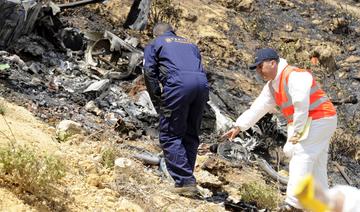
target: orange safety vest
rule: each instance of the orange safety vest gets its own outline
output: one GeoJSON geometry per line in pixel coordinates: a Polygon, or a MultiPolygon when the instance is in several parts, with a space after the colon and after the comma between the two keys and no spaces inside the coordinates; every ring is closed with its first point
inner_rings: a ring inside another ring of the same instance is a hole
{"type": "MultiPolygon", "coordinates": [[[[297,68],[295,67],[287,66],[280,75],[279,92],[276,92],[269,82],[269,88],[275,99],[276,104],[279,106],[282,113],[288,121],[288,123],[294,122],[293,121],[294,107],[292,101],[292,99],[289,93],[288,83],[288,79],[291,72],[295,71],[300,72],[304,72],[307,70],[297,68]]],[[[318,87],[316,82],[313,78],[310,94],[310,99],[309,112],[308,117],[312,117],[312,120],[314,120],[326,117],[330,117],[336,115],[336,109],[328,98],[323,90],[318,87]]]]}

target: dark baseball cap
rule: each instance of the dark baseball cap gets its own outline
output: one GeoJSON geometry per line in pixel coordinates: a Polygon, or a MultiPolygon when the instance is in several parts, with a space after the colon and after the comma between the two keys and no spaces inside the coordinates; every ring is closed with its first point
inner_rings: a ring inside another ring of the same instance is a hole
{"type": "Polygon", "coordinates": [[[276,60],[280,58],[279,57],[277,53],[274,49],[270,48],[263,48],[257,51],[255,57],[255,61],[253,65],[252,63],[249,67],[251,70],[255,69],[258,65],[267,60],[272,60],[272,59],[276,60]]]}

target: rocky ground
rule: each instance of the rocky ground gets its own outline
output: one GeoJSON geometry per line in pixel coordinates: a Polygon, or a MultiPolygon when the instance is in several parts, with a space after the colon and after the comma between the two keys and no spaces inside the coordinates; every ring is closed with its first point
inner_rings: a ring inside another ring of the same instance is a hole
{"type": "MultiPolygon", "coordinates": [[[[157,142],[157,116],[146,102],[140,71],[136,70],[126,79],[121,80],[103,75],[99,69],[92,69],[87,66],[82,51],[62,50],[47,38],[38,34],[20,38],[4,51],[0,51],[0,64],[9,64],[10,68],[0,74],[0,86],[1,102],[7,109],[0,126],[0,144],[5,145],[12,130],[19,145],[27,144],[42,154],[52,154],[66,162],[66,175],[58,185],[61,195],[57,198],[49,200],[37,196],[4,179],[0,179],[0,211],[86,211],[90,210],[111,211],[193,211],[256,210],[257,200],[242,203],[239,190],[244,183],[256,181],[269,185],[275,189],[280,200],[283,196],[284,186],[272,180],[255,165],[246,162],[227,160],[209,152],[209,145],[218,142],[221,131],[216,131],[215,112],[208,106],[203,127],[202,144],[196,166],[196,175],[205,198],[196,200],[178,196],[170,192],[171,185],[156,166],[145,165],[132,157],[143,150],[157,154],[161,152],[157,142]],[[73,120],[81,125],[81,132],[60,142],[55,127],[63,120],[73,120]],[[114,151],[115,158],[130,159],[131,167],[125,176],[103,163],[109,149],[114,151]],[[83,92],[98,81],[104,82],[104,89],[83,92]]],[[[360,6],[356,1],[341,1],[342,8],[336,0],[308,1],[276,0],[272,1],[258,0],[227,1],[223,0],[205,0],[181,1],[173,0],[171,4],[181,12],[176,23],[178,34],[187,37],[200,47],[212,90],[211,98],[223,114],[233,120],[249,106],[264,84],[247,67],[256,49],[265,46],[270,46],[278,50],[289,62],[302,67],[311,68],[321,84],[337,107],[339,118],[339,127],[332,140],[330,171],[330,184],[347,184],[333,163],[338,162],[355,186],[360,187],[359,169],[360,139],[359,91],[360,69],[360,6]],[[310,59],[316,57],[320,63],[312,64],[310,59]]],[[[105,3],[70,9],[61,12],[58,17],[64,26],[79,29],[82,33],[110,31],[124,39],[129,35],[139,39],[138,49],[142,50],[152,35],[148,29],[140,32],[122,28],[132,1],[109,1],[105,3]]],[[[270,135],[265,135],[272,143],[270,150],[259,150],[258,154],[267,158],[272,164],[276,164],[276,153],[281,141],[270,135]]],[[[282,169],[286,169],[286,161],[281,161],[282,169]]]]}

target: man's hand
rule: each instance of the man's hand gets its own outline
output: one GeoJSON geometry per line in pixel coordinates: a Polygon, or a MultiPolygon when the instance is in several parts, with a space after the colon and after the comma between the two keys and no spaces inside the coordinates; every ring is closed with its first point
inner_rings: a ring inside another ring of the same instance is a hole
{"type": "Polygon", "coordinates": [[[289,142],[291,142],[293,144],[297,144],[298,143],[301,136],[301,134],[297,132],[295,133],[294,134],[289,140],[289,142]]]}
{"type": "Polygon", "coordinates": [[[234,139],[240,132],[241,131],[240,127],[234,127],[222,135],[222,137],[225,137],[229,139],[230,141],[234,139]]]}

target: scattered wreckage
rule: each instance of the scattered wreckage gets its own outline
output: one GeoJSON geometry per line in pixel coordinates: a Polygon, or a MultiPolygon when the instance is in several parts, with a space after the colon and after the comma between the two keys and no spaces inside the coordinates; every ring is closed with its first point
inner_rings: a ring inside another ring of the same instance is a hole
{"type": "MultiPolygon", "coordinates": [[[[268,154],[266,153],[277,146],[285,145],[286,139],[286,126],[282,125],[275,116],[268,114],[259,121],[255,126],[240,134],[241,135],[233,140],[235,141],[224,141],[221,137],[217,143],[213,144],[209,147],[209,151],[216,154],[225,159],[235,163],[243,162],[248,163],[255,163],[264,171],[271,176],[274,180],[286,185],[289,177],[280,175],[264,158],[269,157],[268,155],[264,155],[263,153],[268,154]]],[[[146,151],[142,151],[134,155],[134,158],[138,159],[149,165],[159,165],[160,170],[168,177],[167,172],[164,168],[163,157],[160,155],[156,155],[146,151]]]]}
{"type": "Polygon", "coordinates": [[[20,36],[29,34],[33,32],[47,39],[56,46],[60,46],[63,50],[67,48],[76,51],[82,50],[86,45],[85,55],[86,63],[105,77],[113,79],[122,79],[127,77],[141,64],[143,56],[143,52],[136,48],[138,42],[136,38],[128,38],[124,40],[109,31],[105,31],[102,35],[93,36],[94,33],[82,33],[77,29],[65,27],[56,15],[63,9],[71,7],[81,6],[86,4],[103,2],[100,0],[86,0],[65,4],[57,5],[51,2],[47,5],[43,5],[33,0],[24,1],[10,0],[0,0],[0,9],[2,13],[0,16],[0,47],[5,48],[11,45],[12,41],[17,40],[20,36]]]}
{"type": "MultiPolygon", "coordinates": [[[[66,102],[75,101],[84,106],[85,110],[103,118],[107,124],[114,126],[115,130],[121,132],[132,133],[132,137],[142,136],[143,131],[148,131],[150,135],[155,135],[151,126],[143,127],[153,123],[157,116],[149,96],[140,83],[137,88],[129,88],[129,83],[120,81],[131,76],[136,77],[141,73],[143,51],[138,48],[138,40],[133,37],[122,39],[110,31],[100,32],[83,32],[75,28],[65,27],[58,16],[63,9],[80,6],[87,4],[104,2],[99,0],[86,0],[57,5],[51,2],[45,5],[32,0],[27,1],[9,0],[0,0],[0,44],[0,48],[8,51],[2,51],[0,56],[1,72],[0,79],[11,79],[4,82],[10,85],[18,87],[18,91],[26,95],[35,102],[40,102],[40,106],[51,106],[65,112],[78,110],[75,105],[66,102]],[[56,96],[66,97],[65,102],[59,102],[56,96]],[[128,95],[123,89],[133,89],[132,94],[128,95]],[[25,63],[21,58],[27,58],[25,63]]],[[[84,121],[89,124],[84,126],[90,132],[99,128],[91,121],[84,121]]],[[[71,118],[81,122],[88,119],[84,114],[78,114],[71,118]]],[[[144,6],[135,1],[132,8],[144,6]]],[[[128,17],[132,17],[140,14],[132,12],[128,17]]],[[[142,80],[140,78],[134,80],[136,85],[142,80]]],[[[42,117],[48,117],[44,113],[42,117]]]]}
{"type": "MultiPolygon", "coordinates": [[[[12,41],[17,40],[20,36],[29,34],[34,31],[38,31],[38,34],[43,35],[54,40],[54,42],[58,42],[73,50],[78,49],[82,44],[78,34],[76,32],[74,37],[74,31],[68,32],[57,17],[58,14],[65,9],[82,6],[89,4],[100,3],[104,2],[106,0],[83,0],[62,4],[56,4],[50,1],[49,3],[43,4],[34,0],[0,0],[0,11],[2,11],[0,15],[0,48],[4,48],[10,45],[12,41]],[[77,48],[71,48],[75,45],[77,48]],[[63,39],[67,40],[62,43],[63,39]]],[[[124,27],[136,30],[143,30],[147,24],[149,11],[150,10],[151,0],[135,0],[127,17],[124,27]]]]}
{"type": "Polygon", "coordinates": [[[93,67],[106,77],[112,79],[123,79],[131,75],[135,69],[141,65],[143,57],[143,52],[136,48],[138,42],[136,38],[130,38],[123,40],[112,33],[106,30],[103,37],[99,39],[92,42],[88,47],[85,53],[85,59],[87,64],[93,67]]]}

